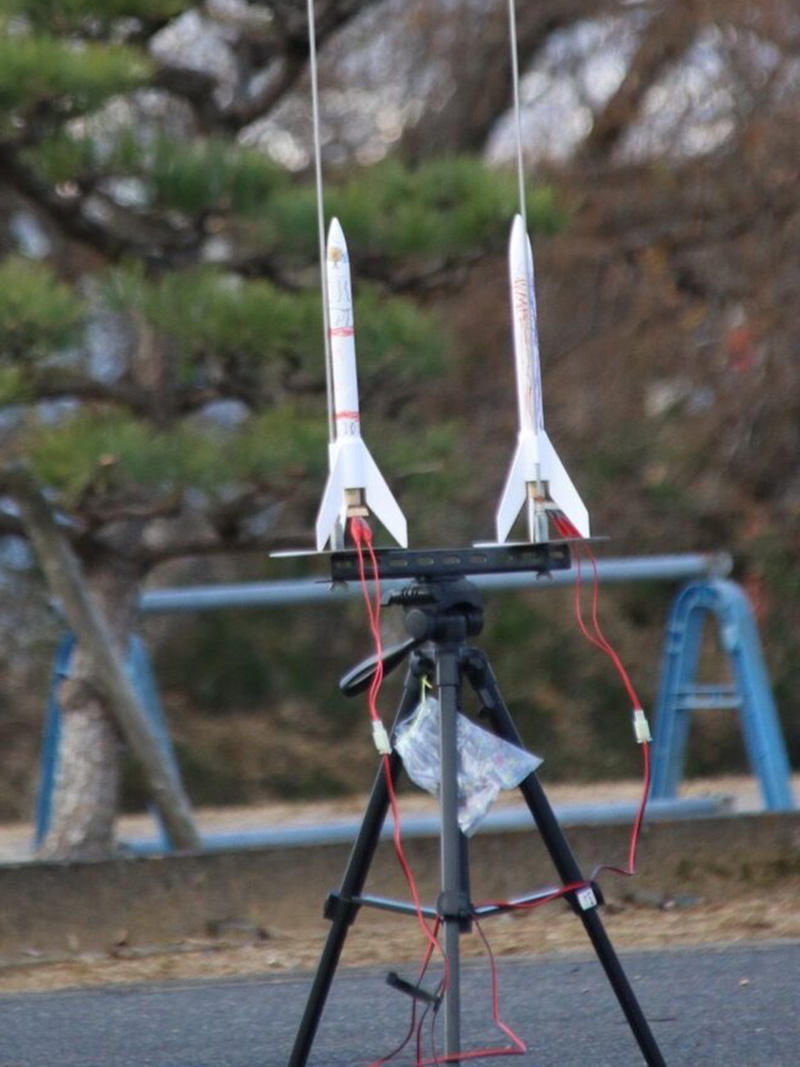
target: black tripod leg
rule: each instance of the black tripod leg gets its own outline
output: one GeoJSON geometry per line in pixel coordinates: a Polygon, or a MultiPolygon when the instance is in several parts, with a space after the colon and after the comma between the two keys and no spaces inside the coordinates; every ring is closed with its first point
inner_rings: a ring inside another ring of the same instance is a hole
{"type": "MultiPolygon", "coordinates": [[[[382,762],[373,785],[368,804],[348,861],[339,894],[332,894],[326,907],[326,916],[332,921],[287,1067],[305,1067],[339,960],[348,930],[359,908],[352,900],[362,892],[373,856],[379,842],[382,828],[389,806],[389,793],[382,762]]],[[[412,713],[419,700],[419,677],[409,670],[395,721],[395,727],[412,713]]],[[[392,784],[396,783],[402,762],[394,750],[389,757],[392,784]]]]}
{"type": "MultiPolygon", "coordinates": [[[[597,909],[593,907],[578,913],[643,1055],[648,1067],[666,1067],[665,1061],[606,932],[597,909]]],[[[585,881],[582,873],[534,771],[521,783],[520,790],[538,827],[543,841],[564,884],[585,881]]],[[[496,734],[503,739],[524,748],[521,737],[505,704],[488,661],[482,652],[471,648],[465,667],[467,675],[477,694],[496,734]]]]}

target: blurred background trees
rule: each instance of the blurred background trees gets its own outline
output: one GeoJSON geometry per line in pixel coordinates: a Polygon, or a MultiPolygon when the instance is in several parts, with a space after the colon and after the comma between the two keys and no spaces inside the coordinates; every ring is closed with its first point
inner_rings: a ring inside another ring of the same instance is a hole
{"type": "MultiPolygon", "coordinates": [[[[305,4],[218,0],[192,5],[173,0],[0,0],[0,446],[4,459],[25,459],[48,494],[123,645],[142,583],[285,576],[292,568],[266,560],[269,548],[308,543],[325,469],[324,373],[317,279],[305,4]]],[[[519,6],[524,135],[538,284],[548,424],[601,532],[612,534],[614,553],[727,547],[758,602],[781,710],[788,726],[796,700],[796,614],[798,375],[797,147],[800,20],[790,0],[547,1],[519,6]]],[[[487,536],[515,431],[504,253],[515,198],[506,3],[501,0],[318,0],[317,9],[328,215],[340,215],[354,262],[358,351],[366,432],[409,518],[414,544],[453,544],[487,536]]],[[[367,642],[357,608],[274,617],[237,615],[147,624],[189,788],[197,800],[247,800],[270,792],[363,788],[352,768],[372,761],[359,710],[330,697],[334,678],[367,642]]],[[[518,718],[556,776],[636,772],[611,680],[572,636],[566,602],[500,598],[486,639],[518,718]]],[[[28,813],[52,628],[13,501],[0,501],[0,589],[3,593],[0,716],[8,788],[0,797],[5,817],[28,813]]],[[[610,628],[653,693],[667,590],[633,589],[604,596],[610,628]]],[[[735,766],[740,755],[734,728],[712,721],[695,747],[695,770],[735,766]]],[[[113,760],[117,742],[100,712],[97,741],[113,760]]],[[[125,797],[138,797],[135,771],[126,769],[125,797]]]]}

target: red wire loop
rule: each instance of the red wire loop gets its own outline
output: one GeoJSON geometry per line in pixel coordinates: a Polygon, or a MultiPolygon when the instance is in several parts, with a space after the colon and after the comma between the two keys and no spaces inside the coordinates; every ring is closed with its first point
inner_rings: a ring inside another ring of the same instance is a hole
{"type": "MultiPolygon", "coordinates": [[[[557,514],[553,518],[554,526],[562,537],[575,539],[576,576],[574,610],[579,629],[586,640],[603,652],[611,661],[625,688],[634,711],[642,709],[642,705],[628,673],[615,650],[606,638],[600,626],[598,616],[599,594],[599,578],[596,558],[589,545],[574,525],[566,516],[557,514]],[[582,582],[581,555],[584,551],[592,569],[591,619],[592,633],[587,627],[583,617],[582,604],[582,582]]],[[[643,756],[643,785],[641,798],[634,821],[630,839],[627,869],[604,865],[595,869],[591,877],[604,870],[628,877],[635,874],[637,849],[651,784],[651,774],[649,744],[645,740],[642,744],[643,756]]]]}

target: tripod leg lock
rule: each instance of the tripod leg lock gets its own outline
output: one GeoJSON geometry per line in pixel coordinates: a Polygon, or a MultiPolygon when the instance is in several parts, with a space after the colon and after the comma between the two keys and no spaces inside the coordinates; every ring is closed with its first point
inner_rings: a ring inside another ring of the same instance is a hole
{"type": "Polygon", "coordinates": [[[454,895],[448,894],[443,891],[437,899],[436,911],[440,919],[445,922],[457,922],[461,932],[467,933],[471,931],[474,914],[474,908],[465,892],[454,895]]]}
{"type": "Polygon", "coordinates": [[[438,1008],[442,1001],[442,996],[437,993],[432,993],[424,989],[418,984],[414,984],[402,978],[394,971],[387,972],[386,982],[389,986],[398,990],[415,999],[438,1008]]]}
{"type": "Polygon", "coordinates": [[[323,917],[333,922],[342,921],[348,926],[353,923],[360,907],[360,903],[343,896],[340,892],[331,891],[326,898],[323,910],[323,917]]]}

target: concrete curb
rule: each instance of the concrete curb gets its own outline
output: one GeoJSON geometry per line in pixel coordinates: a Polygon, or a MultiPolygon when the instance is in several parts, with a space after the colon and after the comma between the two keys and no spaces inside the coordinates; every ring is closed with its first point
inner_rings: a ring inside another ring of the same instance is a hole
{"type": "MultiPolygon", "coordinates": [[[[264,847],[196,854],[121,858],[97,863],[67,864],[29,863],[0,867],[0,958],[7,960],[39,952],[107,950],[122,939],[138,944],[207,937],[212,925],[240,919],[269,930],[326,929],[320,913],[327,891],[338,885],[350,848],[344,842],[311,847],[264,847]]],[[[800,812],[654,822],[645,827],[640,848],[637,881],[623,880],[603,888],[610,894],[632,890],[730,895],[771,885],[775,879],[800,874],[800,812]]],[[[504,898],[554,884],[555,874],[537,832],[518,830],[476,835],[470,846],[473,899],[504,898]]],[[[585,872],[602,862],[625,863],[629,832],[628,826],[571,826],[566,833],[585,872]]],[[[438,890],[439,847],[436,837],[408,840],[407,853],[425,899],[434,900],[438,890]]],[[[380,844],[368,880],[369,893],[408,898],[390,843],[380,844]]]]}

